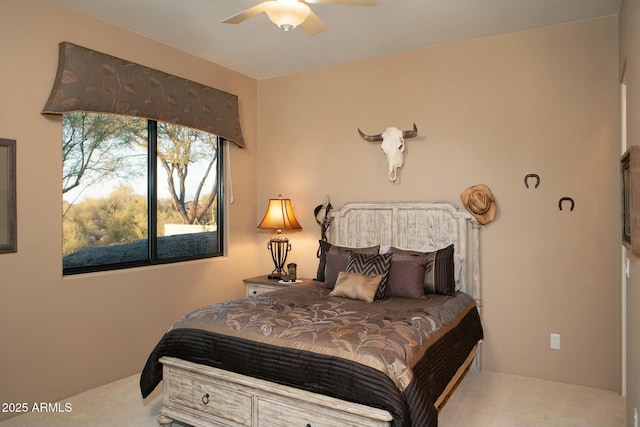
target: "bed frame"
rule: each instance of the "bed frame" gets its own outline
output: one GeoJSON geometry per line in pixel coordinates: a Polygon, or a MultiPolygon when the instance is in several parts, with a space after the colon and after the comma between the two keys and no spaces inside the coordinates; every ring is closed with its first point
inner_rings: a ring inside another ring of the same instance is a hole
{"type": "MultiPolygon", "coordinates": [[[[170,357],[163,357],[163,402],[157,422],[163,426],[170,426],[174,420],[200,427],[238,427],[242,426],[263,427],[277,427],[285,425],[297,425],[311,427],[331,427],[336,425],[358,427],[388,427],[392,418],[387,411],[337,399],[170,357]]],[[[329,242],[340,246],[361,247],[376,245],[423,251],[431,251],[455,244],[455,254],[464,259],[459,289],[475,298],[477,308],[481,308],[481,295],[479,265],[479,223],[467,212],[449,203],[400,202],[388,203],[361,203],[349,203],[333,213],[333,220],[329,232],[329,242]]],[[[438,409],[442,406],[453,389],[468,369],[480,370],[479,342],[459,369],[435,404],[438,409]]]]}

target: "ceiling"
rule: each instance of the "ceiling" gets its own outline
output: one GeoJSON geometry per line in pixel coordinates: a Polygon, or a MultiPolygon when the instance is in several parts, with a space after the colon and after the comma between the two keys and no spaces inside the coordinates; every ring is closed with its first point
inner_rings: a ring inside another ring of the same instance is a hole
{"type": "Polygon", "coordinates": [[[288,32],[283,31],[270,22],[264,12],[240,24],[222,24],[223,20],[250,7],[260,4],[259,0],[57,0],[62,4],[94,16],[157,41],[190,53],[254,78],[260,79],[451,42],[617,14],[622,0],[380,0],[378,7],[366,7],[335,5],[311,5],[313,9],[327,25],[327,31],[311,37],[300,27],[288,32]]]}

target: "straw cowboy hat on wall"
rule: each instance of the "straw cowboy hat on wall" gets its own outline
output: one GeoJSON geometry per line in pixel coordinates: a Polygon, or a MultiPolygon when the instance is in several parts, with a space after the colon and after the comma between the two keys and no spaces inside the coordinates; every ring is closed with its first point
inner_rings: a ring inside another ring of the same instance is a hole
{"type": "Polygon", "coordinates": [[[497,204],[493,195],[489,187],[483,184],[478,184],[465,189],[461,194],[461,199],[464,206],[478,221],[480,224],[485,225],[491,222],[496,218],[497,212],[497,204]]]}

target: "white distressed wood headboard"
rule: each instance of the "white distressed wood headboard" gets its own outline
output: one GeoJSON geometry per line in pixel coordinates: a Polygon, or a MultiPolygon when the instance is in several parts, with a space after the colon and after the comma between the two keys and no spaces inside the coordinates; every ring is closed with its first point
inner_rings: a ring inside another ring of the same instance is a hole
{"type": "Polygon", "coordinates": [[[351,202],[330,213],[333,218],[328,237],[333,244],[350,247],[389,246],[418,251],[433,251],[454,244],[456,254],[464,259],[460,283],[460,290],[472,296],[476,301],[477,307],[481,306],[479,234],[480,223],[466,211],[458,209],[455,205],[445,202],[438,203],[416,202],[351,202]]]}

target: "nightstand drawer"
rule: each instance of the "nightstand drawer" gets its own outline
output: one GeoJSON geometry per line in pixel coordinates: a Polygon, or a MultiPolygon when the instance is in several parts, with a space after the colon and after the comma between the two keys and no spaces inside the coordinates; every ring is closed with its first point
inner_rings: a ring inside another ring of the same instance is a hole
{"type": "Polygon", "coordinates": [[[243,279],[245,286],[245,295],[249,297],[258,295],[280,289],[285,289],[298,283],[302,283],[310,279],[299,279],[295,283],[289,282],[283,282],[278,279],[269,279],[267,275],[264,275],[251,278],[243,279]]]}
{"type": "Polygon", "coordinates": [[[282,289],[282,286],[277,286],[264,284],[250,283],[246,283],[246,296],[254,296],[273,291],[278,289],[282,289]]]}

